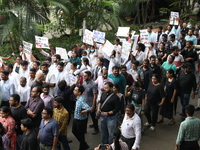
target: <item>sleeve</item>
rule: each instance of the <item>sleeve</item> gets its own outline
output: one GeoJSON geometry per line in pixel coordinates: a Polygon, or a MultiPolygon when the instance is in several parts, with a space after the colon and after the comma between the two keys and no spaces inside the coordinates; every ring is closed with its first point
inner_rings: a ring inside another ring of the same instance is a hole
{"type": "Polygon", "coordinates": [[[7,124],[7,129],[8,129],[6,134],[8,134],[6,135],[10,138],[14,133],[15,135],[15,122],[13,118],[13,120],[10,118],[9,117],[7,124]]]}
{"type": "Polygon", "coordinates": [[[40,53],[45,56],[48,57],[50,57],[50,54],[46,52],[45,52],[43,49],[40,53]]]}
{"type": "Polygon", "coordinates": [[[97,94],[98,93],[97,90],[97,84],[94,83],[93,86],[93,90],[92,88],[93,94],[97,94]]]}
{"type": "Polygon", "coordinates": [[[174,69],[174,74],[176,74],[176,66],[174,64],[172,67],[173,71],[174,69]]]}
{"type": "Polygon", "coordinates": [[[27,117],[27,112],[25,108],[21,110],[23,111],[19,112],[22,114],[20,116],[22,117],[20,118],[21,120],[27,118],[28,116],[27,117]]]}
{"type": "Polygon", "coordinates": [[[54,98],[51,98],[50,103],[51,101],[51,107],[53,110],[54,106],[54,98]]]}
{"type": "Polygon", "coordinates": [[[176,143],[177,145],[181,145],[182,140],[183,142],[184,134],[184,130],[185,132],[183,123],[181,123],[178,133],[177,140],[176,138],[176,143]]]}
{"type": "Polygon", "coordinates": [[[193,75],[193,91],[196,91],[197,83],[196,82],[196,78],[194,74],[193,75]]]}
{"type": "Polygon", "coordinates": [[[139,117],[138,120],[135,122],[134,127],[136,137],[135,139],[134,146],[133,144],[132,149],[136,149],[140,147],[139,146],[141,138],[141,121],[139,117]]]}
{"type": "Polygon", "coordinates": [[[58,136],[58,124],[56,120],[54,120],[54,125],[52,127],[52,132],[54,136],[58,136]]]}
{"type": "Polygon", "coordinates": [[[194,41],[193,45],[197,45],[197,38],[195,38],[194,41]]]}
{"type": "Polygon", "coordinates": [[[142,93],[142,99],[145,99],[145,92],[143,88],[142,93]]]}
{"type": "Polygon", "coordinates": [[[196,61],[198,60],[198,56],[196,50],[194,52],[194,58],[193,56],[195,62],[196,61]]]}
{"type": "Polygon", "coordinates": [[[120,104],[120,108],[121,114],[125,114],[125,100],[123,94],[121,97],[120,104]]]}
{"type": "Polygon", "coordinates": [[[121,78],[122,78],[121,82],[122,90],[122,94],[126,93],[125,92],[126,85],[127,85],[125,77],[122,75],[121,78]]]}
{"type": "Polygon", "coordinates": [[[103,104],[104,100],[103,101],[104,92],[103,92],[100,98],[100,99],[99,103],[103,104]]]}
{"type": "Polygon", "coordinates": [[[176,79],[174,79],[174,84],[173,85],[175,90],[179,89],[178,88],[178,83],[176,79]]]}
{"type": "Polygon", "coordinates": [[[30,99],[30,97],[27,101],[26,106],[25,104],[25,109],[29,108],[30,99]]]}
{"type": "Polygon", "coordinates": [[[50,83],[55,84],[56,82],[55,76],[56,75],[52,74],[50,79],[50,83]]]}
{"type": "Polygon", "coordinates": [[[10,89],[10,95],[14,94],[15,92],[15,88],[14,84],[11,84],[10,89]]]}
{"type": "Polygon", "coordinates": [[[86,103],[84,102],[82,102],[82,108],[86,110],[91,110],[90,106],[86,103]]]}
{"type": "Polygon", "coordinates": [[[65,127],[68,125],[69,117],[69,113],[67,112],[65,116],[65,119],[62,120],[62,125],[59,130],[59,134],[64,132],[66,131],[62,131],[66,129],[65,127]]]}

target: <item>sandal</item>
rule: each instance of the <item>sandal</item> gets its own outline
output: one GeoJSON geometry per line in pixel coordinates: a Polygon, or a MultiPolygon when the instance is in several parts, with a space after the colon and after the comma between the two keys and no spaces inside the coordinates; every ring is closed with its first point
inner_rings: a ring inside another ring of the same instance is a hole
{"type": "Polygon", "coordinates": [[[157,121],[157,123],[161,123],[165,121],[162,119],[161,119],[157,121]]]}
{"type": "Polygon", "coordinates": [[[151,125],[151,124],[147,122],[143,125],[146,127],[152,126],[151,125]]]}
{"type": "Polygon", "coordinates": [[[155,129],[154,125],[153,127],[152,125],[149,129],[150,131],[154,131],[155,129]]]}
{"type": "Polygon", "coordinates": [[[174,125],[175,123],[175,121],[173,120],[171,120],[168,125],[174,125]]]}

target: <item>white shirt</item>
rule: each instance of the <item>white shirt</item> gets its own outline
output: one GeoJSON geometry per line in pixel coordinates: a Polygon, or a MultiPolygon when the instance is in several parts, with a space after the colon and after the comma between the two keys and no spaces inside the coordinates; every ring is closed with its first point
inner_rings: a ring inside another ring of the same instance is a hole
{"type": "Polygon", "coordinates": [[[19,72],[20,78],[23,77],[25,77],[27,80],[29,77],[29,72],[30,68],[28,66],[27,70],[24,71],[22,68],[23,67],[20,67],[19,72]]]}
{"type": "Polygon", "coordinates": [[[177,49],[181,49],[181,45],[179,41],[175,40],[174,42],[170,41],[172,46],[177,46],[179,48],[177,49]]]}
{"type": "Polygon", "coordinates": [[[30,86],[26,85],[25,87],[22,87],[20,84],[16,90],[16,93],[19,94],[20,98],[20,102],[27,102],[27,101],[30,97],[30,86]]]}
{"type": "MultiPolygon", "coordinates": [[[[57,84],[56,83],[55,75],[51,72],[48,72],[46,76],[45,82],[49,84],[49,83],[53,84],[57,84]]],[[[54,87],[50,87],[49,92],[49,94],[54,95],[54,87]]]]}
{"type": "Polygon", "coordinates": [[[145,59],[145,53],[143,51],[139,51],[141,52],[137,55],[137,51],[138,52],[136,49],[133,53],[133,55],[134,55],[136,60],[140,62],[140,64],[143,63],[144,59],[145,59]]]}
{"type": "Polygon", "coordinates": [[[127,120],[127,116],[126,113],[121,126],[121,130],[122,136],[123,136],[128,139],[135,138],[135,141],[133,147],[132,145],[132,149],[136,149],[140,147],[139,146],[141,138],[141,120],[139,116],[135,113],[132,118],[128,119],[127,120]]]}
{"type": "Polygon", "coordinates": [[[54,89],[54,95],[57,96],[58,87],[58,83],[62,80],[65,80],[67,83],[67,85],[70,85],[70,80],[68,72],[67,72],[63,69],[62,73],[61,71],[60,73],[57,69],[55,72],[56,85],[54,89]]]}
{"type": "Polygon", "coordinates": [[[19,86],[20,76],[19,74],[13,71],[13,72],[9,74],[9,80],[14,84],[15,88],[16,90],[18,86],[19,86]]]}

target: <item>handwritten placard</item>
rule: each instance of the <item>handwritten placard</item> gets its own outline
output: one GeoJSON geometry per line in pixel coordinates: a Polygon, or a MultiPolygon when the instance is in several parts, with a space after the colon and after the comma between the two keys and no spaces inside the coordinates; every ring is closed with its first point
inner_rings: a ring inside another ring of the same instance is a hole
{"type": "Polygon", "coordinates": [[[85,29],[83,37],[83,42],[89,44],[89,45],[93,45],[93,32],[87,29],[85,29]]]}
{"type": "Polygon", "coordinates": [[[130,27],[118,27],[117,36],[126,37],[128,37],[129,33],[130,27]]]}
{"type": "Polygon", "coordinates": [[[35,36],[36,43],[34,44],[36,44],[36,48],[44,48],[49,49],[48,42],[48,38],[44,37],[35,36]]]}
{"type": "Polygon", "coordinates": [[[100,43],[104,43],[105,41],[105,32],[101,32],[99,31],[93,30],[93,35],[94,41],[100,43]]]}
{"type": "Polygon", "coordinates": [[[146,29],[142,29],[144,30],[140,30],[140,42],[144,44],[145,46],[149,46],[150,44],[150,42],[148,40],[148,33],[146,29]]]}
{"type": "Polygon", "coordinates": [[[179,12],[171,12],[170,17],[170,23],[168,24],[173,25],[179,25],[179,12]]]}
{"type": "Polygon", "coordinates": [[[68,58],[67,54],[66,49],[60,47],[56,47],[56,54],[59,54],[61,57],[61,59],[67,60],[68,58]]]}

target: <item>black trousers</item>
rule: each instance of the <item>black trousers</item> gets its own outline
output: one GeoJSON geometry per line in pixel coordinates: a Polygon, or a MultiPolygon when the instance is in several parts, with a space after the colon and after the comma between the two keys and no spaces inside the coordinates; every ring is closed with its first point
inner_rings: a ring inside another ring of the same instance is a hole
{"type": "Polygon", "coordinates": [[[145,115],[148,121],[148,123],[152,124],[153,127],[154,125],[154,128],[157,122],[158,116],[159,107],[157,103],[154,104],[147,102],[145,108],[145,115]]]}
{"type": "Polygon", "coordinates": [[[197,141],[184,141],[181,143],[180,150],[199,150],[199,146],[197,141]]]}
{"type": "Polygon", "coordinates": [[[85,131],[87,127],[87,119],[83,120],[74,119],[73,122],[72,128],[72,132],[77,139],[80,143],[80,144],[79,148],[82,149],[84,149],[88,146],[85,140],[85,131]]]}
{"type": "Polygon", "coordinates": [[[133,146],[135,142],[135,138],[128,139],[123,136],[121,136],[121,140],[127,144],[128,145],[128,149],[131,150],[132,150],[132,146],[133,146]]]}
{"type": "Polygon", "coordinates": [[[92,112],[90,112],[90,116],[91,116],[94,127],[94,129],[98,130],[99,129],[98,126],[98,120],[94,117],[96,117],[96,112],[94,111],[92,112]]]}

